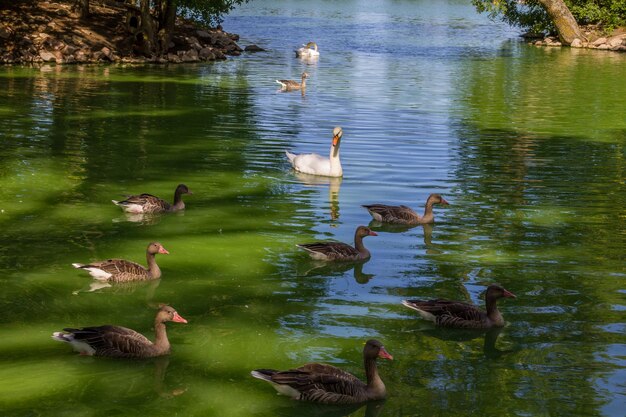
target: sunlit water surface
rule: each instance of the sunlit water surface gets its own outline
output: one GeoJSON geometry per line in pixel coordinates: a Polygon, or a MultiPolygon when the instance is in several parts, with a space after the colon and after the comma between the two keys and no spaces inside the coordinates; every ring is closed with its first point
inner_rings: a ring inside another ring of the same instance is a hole
{"type": "Polygon", "coordinates": [[[533,48],[517,41],[517,32],[476,14],[468,1],[253,1],[226,18],[224,29],[241,34],[241,46],[255,43],[269,50],[212,64],[145,67],[121,66],[14,67],[0,68],[0,244],[1,325],[0,408],[2,415],[136,416],[473,415],[623,415],[626,406],[625,271],[626,213],[626,119],[624,115],[626,56],[602,51],[533,48]],[[289,368],[311,360],[334,364],[363,377],[361,351],[365,339],[379,338],[396,359],[379,365],[389,393],[387,402],[356,410],[298,404],[276,395],[270,386],[248,376],[255,367],[289,368]],[[171,303],[190,323],[167,326],[174,353],[162,360],[125,361],[78,356],[48,336],[61,328],[112,323],[134,328],[152,337],[153,308],[160,302],[171,303]],[[427,195],[439,192],[452,204],[436,208],[436,225],[403,229],[372,226],[380,235],[364,240],[373,255],[367,264],[326,266],[313,262],[294,245],[322,238],[351,242],[356,226],[371,222],[361,203],[407,204],[421,211],[427,195]],[[498,335],[437,330],[400,304],[403,298],[453,298],[482,304],[481,292],[494,281],[518,295],[500,304],[508,324],[498,335]],[[92,279],[69,264],[118,257],[143,262],[146,243],[159,240],[172,254],[156,258],[164,273],[160,282],[89,290],[92,279]],[[186,213],[131,222],[109,201],[125,194],[148,192],[170,200],[178,182],[190,187],[186,213]],[[333,126],[344,128],[341,152],[345,178],[334,180],[296,175],[290,168],[283,151],[328,153],[333,126]],[[297,79],[303,70],[311,74],[306,94],[277,92],[276,78],[297,79]],[[321,57],[312,63],[294,58],[293,49],[312,39],[319,44],[321,57]]]}

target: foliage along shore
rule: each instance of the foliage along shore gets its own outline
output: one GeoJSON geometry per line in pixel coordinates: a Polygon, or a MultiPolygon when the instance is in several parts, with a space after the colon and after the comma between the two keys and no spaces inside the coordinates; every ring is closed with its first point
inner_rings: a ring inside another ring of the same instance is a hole
{"type": "Polygon", "coordinates": [[[172,63],[209,61],[226,59],[226,55],[241,55],[242,49],[236,42],[240,36],[225,32],[220,28],[202,28],[190,22],[178,20],[166,53],[156,55],[143,53],[138,47],[133,30],[133,16],[136,12],[132,7],[122,3],[109,2],[92,5],[90,16],[86,19],[80,19],[79,13],[72,9],[72,4],[58,0],[48,1],[15,1],[8,5],[0,6],[0,64],[24,64],[55,63],[59,64],[116,62],[123,63],[172,63]]]}

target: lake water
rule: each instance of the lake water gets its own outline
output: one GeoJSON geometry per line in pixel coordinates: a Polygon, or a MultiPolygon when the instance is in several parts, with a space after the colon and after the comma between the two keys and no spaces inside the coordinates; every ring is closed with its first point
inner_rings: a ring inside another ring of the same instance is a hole
{"type": "Polygon", "coordinates": [[[0,302],[3,312],[0,329],[0,414],[10,416],[315,416],[320,415],[385,416],[512,415],[525,416],[623,416],[626,405],[626,267],[626,116],[626,55],[601,51],[537,48],[518,42],[518,32],[477,14],[467,1],[252,1],[226,18],[224,29],[240,34],[242,47],[253,42],[269,50],[210,64],[163,66],[0,67],[0,302]],[[380,339],[395,359],[378,366],[388,389],[388,401],[355,410],[295,403],[248,374],[253,368],[291,368],[309,361],[323,361],[363,376],[361,350],[368,337],[380,339]],[[64,327],[115,324],[133,328],[151,337],[156,304],[171,303],[189,323],[167,325],[173,353],[160,360],[130,361],[82,357],[49,336],[64,327]],[[364,240],[373,257],[366,264],[327,266],[312,262],[295,244],[325,239],[352,242],[355,227],[371,221],[361,203],[406,204],[421,211],[428,194],[441,193],[451,205],[435,208],[436,225],[405,229],[374,227],[380,235],[364,240]],[[508,325],[498,333],[469,333],[437,330],[399,303],[405,298],[451,298],[482,304],[481,292],[496,281],[518,296],[499,303],[508,325]],[[157,257],[164,278],[154,283],[91,289],[92,278],[70,264],[119,257],[145,263],[145,246],[158,239],[171,254],[157,257]],[[193,190],[184,213],[131,222],[109,201],[125,194],[148,192],[170,200],[179,182],[193,190]],[[344,128],[341,149],[344,177],[336,180],[299,176],[290,169],[283,151],[327,153],[335,125],[344,128]],[[297,79],[304,70],[310,74],[306,94],[277,92],[276,78],[297,79]],[[292,50],[311,39],[318,43],[322,57],[312,63],[296,59],[292,50]]]}

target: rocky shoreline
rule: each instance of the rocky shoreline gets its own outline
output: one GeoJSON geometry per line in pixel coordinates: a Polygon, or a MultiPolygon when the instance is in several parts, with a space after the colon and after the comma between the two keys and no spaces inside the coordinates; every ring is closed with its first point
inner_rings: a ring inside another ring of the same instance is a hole
{"type": "MultiPolygon", "coordinates": [[[[587,37],[587,40],[575,39],[568,47],[577,48],[583,48],[603,50],[619,52],[626,52],[626,34],[623,27],[615,31],[611,35],[605,36],[596,27],[589,27],[583,30],[583,34],[587,37]]],[[[549,36],[537,35],[530,33],[521,35],[530,44],[537,46],[550,47],[560,47],[564,46],[557,36],[549,36]]]]}
{"type": "Polygon", "coordinates": [[[240,55],[243,50],[236,42],[240,39],[238,35],[225,32],[220,27],[207,29],[188,22],[177,21],[175,32],[165,54],[147,56],[136,51],[133,46],[133,38],[127,27],[127,8],[120,4],[109,2],[103,5],[93,4],[90,19],[82,22],[70,3],[58,1],[45,2],[17,2],[0,10],[0,64],[30,64],[51,63],[62,64],[85,63],[156,63],[160,64],[222,60],[228,55],[240,55]]]}

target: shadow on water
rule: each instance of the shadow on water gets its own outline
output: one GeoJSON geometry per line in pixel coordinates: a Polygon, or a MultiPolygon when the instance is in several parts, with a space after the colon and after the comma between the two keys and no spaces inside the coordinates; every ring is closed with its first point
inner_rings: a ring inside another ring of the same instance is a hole
{"type": "Polygon", "coordinates": [[[384,409],[385,401],[370,402],[365,404],[343,405],[330,405],[290,401],[290,405],[273,409],[276,416],[328,417],[346,417],[350,416],[354,417],[363,415],[365,417],[376,417],[380,416],[384,409]]]}
{"type": "Polygon", "coordinates": [[[363,273],[363,267],[369,260],[358,262],[334,262],[316,261],[312,260],[299,266],[301,272],[297,275],[305,277],[316,276],[340,276],[351,270],[353,271],[353,277],[355,281],[360,284],[367,284],[371,279],[375,278],[375,274],[363,273]]]}
{"type": "Polygon", "coordinates": [[[506,349],[499,349],[496,345],[499,336],[502,332],[504,328],[494,328],[487,330],[452,329],[439,328],[433,328],[424,330],[419,333],[445,341],[452,342],[467,342],[475,339],[482,338],[484,340],[482,348],[483,353],[487,358],[494,359],[500,358],[501,356],[515,352],[514,350],[506,349]]]}

